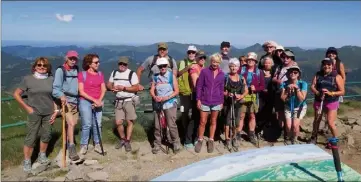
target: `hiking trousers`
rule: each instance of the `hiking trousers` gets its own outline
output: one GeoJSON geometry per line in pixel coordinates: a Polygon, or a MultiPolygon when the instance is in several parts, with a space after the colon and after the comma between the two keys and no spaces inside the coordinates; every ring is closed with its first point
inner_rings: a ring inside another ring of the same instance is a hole
{"type": "MultiPolygon", "coordinates": [[[[180,141],[178,133],[178,129],[176,124],[176,120],[177,104],[174,104],[174,106],[168,109],[164,110],[163,111],[166,119],[167,125],[169,129],[170,135],[171,140],[170,143],[175,144],[180,143],[180,141]]],[[[155,138],[154,145],[156,145],[160,146],[161,145],[162,137],[164,136],[161,136],[161,128],[158,113],[159,112],[155,111],[154,112],[155,129],[154,134],[155,138]]],[[[167,136],[165,131],[164,133],[162,130],[162,134],[166,136],[167,136]]]]}

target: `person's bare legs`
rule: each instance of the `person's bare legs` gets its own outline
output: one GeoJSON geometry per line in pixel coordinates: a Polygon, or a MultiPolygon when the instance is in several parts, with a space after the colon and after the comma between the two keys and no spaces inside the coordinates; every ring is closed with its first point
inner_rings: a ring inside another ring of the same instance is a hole
{"type": "Polygon", "coordinates": [[[198,140],[195,146],[195,152],[199,153],[201,150],[204,136],[205,128],[207,121],[209,113],[209,112],[200,111],[200,120],[198,130],[198,140]]]}
{"type": "Polygon", "coordinates": [[[211,114],[211,119],[210,123],[211,121],[210,128],[210,137],[208,137],[212,140],[214,139],[215,131],[216,131],[217,119],[219,111],[212,111],[211,114]]]}
{"type": "Polygon", "coordinates": [[[333,137],[337,137],[338,135],[337,129],[335,123],[335,122],[337,115],[337,110],[328,110],[327,114],[328,124],[331,131],[333,137]]]}

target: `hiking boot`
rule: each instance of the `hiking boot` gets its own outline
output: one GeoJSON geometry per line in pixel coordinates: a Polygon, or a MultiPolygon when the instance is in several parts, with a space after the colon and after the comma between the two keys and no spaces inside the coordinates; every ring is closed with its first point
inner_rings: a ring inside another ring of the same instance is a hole
{"type": "Polygon", "coordinates": [[[159,152],[160,148],[158,145],[154,145],[153,149],[152,147],[152,152],[153,154],[157,154],[159,152]]]}
{"type": "Polygon", "coordinates": [[[130,141],[126,141],[124,144],[126,153],[127,152],[130,152],[132,150],[131,146],[130,141]]]}
{"type": "Polygon", "coordinates": [[[292,145],[291,140],[287,139],[285,140],[284,141],[284,145],[291,145],[291,143],[292,145]]]}
{"type": "Polygon", "coordinates": [[[311,137],[311,138],[308,142],[309,144],[313,144],[316,145],[317,143],[317,138],[315,137],[311,137]]]}
{"type": "Polygon", "coordinates": [[[87,153],[88,147],[87,145],[81,145],[80,153],[81,155],[85,155],[87,153]]]}
{"type": "Polygon", "coordinates": [[[180,149],[180,144],[178,144],[174,143],[173,146],[173,151],[174,153],[178,153],[179,152],[181,148],[180,149]]]}
{"type": "Polygon", "coordinates": [[[256,146],[257,146],[257,140],[255,134],[251,134],[249,137],[250,143],[251,143],[256,146]]]}
{"type": "Polygon", "coordinates": [[[31,173],[32,168],[31,164],[31,160],[24,160],[23,165],[23,169],[25,173],[31,173]]]}
{"type": "Polygon", "coordinates": [[[226,139],[225,143],[225,147],[229,150],[231,150],[231,140],[230,139],[226,139]]]}
{"type": "Polygon", "coordinates": [[[77,153],[76,150],[75,146],[74,144],[70,144],[68,148],[69,153],[69,157],[72,161],[76,161],[80,159],[80,158],[77,153]]]}
{"type": "MultiPolygon", "coordinates": [[[[94,148],[94,151],[100,154],[102,154],[102,152],[100,144],[96,144],[94,148]]],[[[105,149],[103,148],[104,153],[106,153],[105,149]]]]}
{"type": "Polygon", "coordinates": [[[239,145],[236,138],[233,138],[231,142],[232,142],[232,145],[233,147],[237,147],[237,149],[239,145]]]}
{"type": "Polygon", "coordinates": [[[120,139],[120,141],[116,143],[115,148],[116,149],[121,149],[125,144],[125,140],[124,139],[120,139]]]}
{"type": "Polygon", "coordinates": [[[191,149],[194,148],[194,145],[191,143],[187,144],[186,144],[183,146],[187,149],[191,149]]]}
{"type": "Polygon", "coordinates": [[[46,153],[44,153],[40,152],[38,156],[38,162],[42,164],[49,164],[50,162],[50,160],[46,157],[46,153]]]}
{"type": "Polygon", "coordinates": [[[208,153],[212,153],[214,149],[214,140],[208,140],[207,143],[207,151],[208,153]]]}
{"type": "Polygon", "coordinates": [[[242,140],[242,136],[240,132],[239,133],[238,132],[236,136],[237,140],[241,141],[242,140]]]}
{"type": "Polygon", "coordinates": [[[198,140],[198,141],[195,146],[195,152],[198,153],[201,151],[203,140],[198,140]]]}

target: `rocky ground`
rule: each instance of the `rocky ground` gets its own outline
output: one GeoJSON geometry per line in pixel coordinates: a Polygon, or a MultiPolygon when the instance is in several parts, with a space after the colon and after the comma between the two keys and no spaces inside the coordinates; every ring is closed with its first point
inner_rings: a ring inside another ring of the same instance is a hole
{"type": "MultiPolygon", "coordinates": [[[[194,150],[189,150],[183,149],[179,154],[173,154],[172,151],[167,155],[161,152],[156,155],[152,154],[149,142],[134,142],[132,146],[133,148],[132,152],[126,153],[124,149],[120,150],[115,149],[113,145],[106,145],[104,146],[107,151],[107,155],[103,156],[91,150],[83,157],[84,161],[78,164],[68,164],[65,169],[61,168],[61,151],[49,166],[43,166],[35,163],[33,166],[33,175],[29,176],[23,175],[22,166],[20,166],[2,171],[2,180],[7,181],[16,181],[20,180],[33,181],[118,181],[142,181],[149,180],[180,167],[208,158],[217,156],[229,153],[221,142],[216,142],[215,149],[211,154],[207,153],[205,143],[200,154],[195,153],[194,150]]],[[[342,162],[361,173],[361,163],[356,161],[361,161],[361,113],[355,110],[349,111],[347,115],[338,117],[337,126],[340,133],[340,154],[342,162]]],[[[312,129],[312,118],[305,118],[302,124],[300,140],[302,140],[309,136],[312,129]]],[[[318,146],[331,154],[331,150],[325,149],[324,144],[329,134],[327,131],[320,134],[319,142],[318,146]]],[[[256,148],[251,144],[245,141],[240,144],[240,151],[256,148]]],[[[269,142],[261,141],[259,146],[269,146],[269,142]]],[[[274,146],[283,145],[283,142],[276,142],[274,146]]]]}

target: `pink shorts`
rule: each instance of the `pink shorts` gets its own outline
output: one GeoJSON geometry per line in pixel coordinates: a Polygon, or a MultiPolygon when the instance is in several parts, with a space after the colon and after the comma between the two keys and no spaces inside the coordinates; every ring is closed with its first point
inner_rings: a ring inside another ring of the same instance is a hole
{"type": "MultiPolygon", "coordinates": [[[[339,107],[339,101],[329,102],[324,101],[323,106],[324,109],[327,108],[327,110],[337,110],[339,107]]],[[[313,105],[315,110],[318,110],[319,106],[320,108],[321,103],[317,101],[314,101],[314,105],[313,105]]]]}

